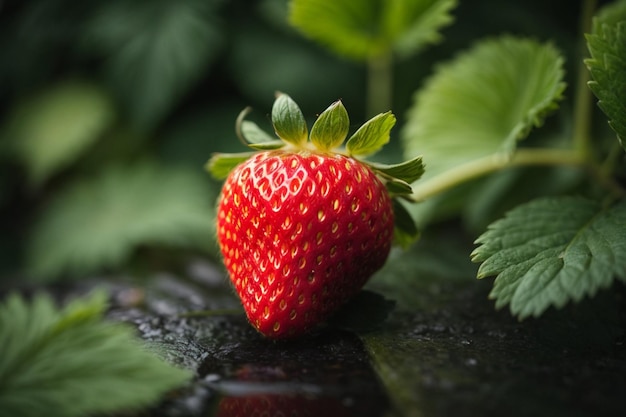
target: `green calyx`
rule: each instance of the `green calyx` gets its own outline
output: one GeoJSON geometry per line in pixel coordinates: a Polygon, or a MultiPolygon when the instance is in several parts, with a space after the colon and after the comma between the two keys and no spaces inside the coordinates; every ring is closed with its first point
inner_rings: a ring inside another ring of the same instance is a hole
{"type": "Polygon", "coordinates": [[[276,137],[265,132],[255,123],[245,119],[251,108],[244,109],[239,115],[236,122],[236,133],[240,140],[254,151],[234,154],[217,153],[212,156],[205,166],[206,170],[217,179],[225,179],[230,171],[253,155],[255,151],[263,151],[282,149],[293,152],[310,152],[342,154],[355,159],[367,165],[381,178],[394,202],[394,211],[396,215],[396,242],[405,247],[414,242],[419,234],[410,216],[397,200],[399,198],[410,201],[412,192],[411,183],[419,179],[425,171],[421,156],[402,163],[390,165],[367,161],[362,159],[379,151],[390,139],[390,132],[397,120],[390,111],[376,115],[361,126],[347,141],[350,125],[348,113],[340,100],[334,102],[318,116],[309,133],[304,115],[295,101],[286,94],[278,92],[272,108],[271,118],[276,137]]]}

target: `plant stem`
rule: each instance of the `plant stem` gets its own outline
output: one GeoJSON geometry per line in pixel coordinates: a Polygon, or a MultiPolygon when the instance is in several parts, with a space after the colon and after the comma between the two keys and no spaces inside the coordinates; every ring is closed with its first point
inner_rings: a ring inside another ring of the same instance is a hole
{"type": "Polygon", "coordinates": [[[475,160],[451,169],[420,184],[416,185],[412,198],[417,201],[421,201],[450,189],[462,183],[508,167],[536,165],[535,166],[569,165],[576,166],[585,165],[585,160],[578,151],[563,149],[518,149],[512,156],[501,154],[496,154],[475,160]]]}
{"type": "Polygon", "coordinates": [[[581,58],[578,70],[578,76],[575,95],[574,110],[573,143],[575,149],[585,155],[590,156],[589,152],[590,132],[592,111],[592,98],[591,91],[588,87],[589,76],[589,72],[582,57],[587,55],[587,48],[584,34],[591,31],[592,20],[596,7],[597,0],[584,0],[582,7],[580,24],[581,38],[579,49],[581,58]]]}
{"type": "Polygon", "coordinates": [[[392,106],[393,76],[393,58],[392,51],[388,50],[379,55],[370,57],[367,64],[367,113],[367,117],[370,118],[380,113],[390,110],[392,106]]]}
{"type": "Polygon", "coordinates": [[[624,150],[622,147],[620,142],[616,138],[613,142],[613,144],[608,154],[602,164],[599,168],[603,175],[608,176],[612,175],[616,167],[623,158],[624,156],[624,150]]]}

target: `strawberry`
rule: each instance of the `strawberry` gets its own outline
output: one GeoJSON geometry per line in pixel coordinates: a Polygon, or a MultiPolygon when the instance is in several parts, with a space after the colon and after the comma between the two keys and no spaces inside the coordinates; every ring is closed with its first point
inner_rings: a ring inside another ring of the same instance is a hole
{"type": "MultiPolygon", "coordinates": [[[[386,262],[394,235],[394,221],[401,206],[392,202],[392,195],[405,195],[411,192],[410,184],[424,172],[420,157],[399,165],[372,164],[356,158],[375,151],[389,140],[389,131],[396,120],[390,112],[379,115],[365,124],[348,140],[345,150],[338,149],[347,135],[349,124],[347,113],[340,101],[334,103],[319,116],[309,135],[303,115],[293,100],[281,93],[273,104],[272,117],[275,131],[281,140],[272,140],[254,124],[243,120],[244,111],[238,121],[239,136],[260,152],[241,156],[216,154],[207,166],[212,173],[223,176],[229,170],[219,198],[217,216],[217,235],[225,266],[243,305],[250,323],[263,335],[276,339],[301,335],[321,323],[358,292],[371,276],[386,262]]],[[[409,233],[397,231],[401,236],[415,235],[414,227],[408,227],[409,233]]],[[[403,224],[410,217],[402,211],[403,224]]]]}
{"type": "Polygon", "coordinates": [[[239,417],[262,416],[317,417],[325,415],[336,417],[353,416],[361,410],[357,408],[344,405],[339,398],[329,397],[320,397],[300,395],[274,394],[253,394],[245,396],[226,396],[221,398],[217,408],[217,417],[239,417]]]}

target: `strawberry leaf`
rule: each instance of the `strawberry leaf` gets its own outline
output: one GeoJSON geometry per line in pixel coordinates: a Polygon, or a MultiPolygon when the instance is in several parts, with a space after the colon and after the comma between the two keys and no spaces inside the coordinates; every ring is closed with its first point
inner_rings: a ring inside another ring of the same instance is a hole
{"type": "Polygon", "coordinates": [[[619,2],[610,5],[603,9],[594,22],[592,34],[587,35],[588,48],[591,54],[591,58],[585,61],[593,79],[589,84],[589,86],[598,99],[598,105],[609,119],[609,124],[618,136],[622,147],[626,149],[626,73],[624,69],[626,65],[626,3],[619,2]]]}
{"type": "Polygon", "coordinates": [[[606,5],[599,9],[599,10],[594,18],[592,30],[595,34],[599,28],[598,25],[608,24],[609,25],[614,25],[625,20],[626,20],[626,0],[615,0],[617,1],[610,2],[606,5]]]}
{"type": "Polygon", "coordinates": [[[407,248],[418,240],[420,233],[412,217],[401,202],[396,199],[392,200],[394,215],[394,242],[403,248],[407,248]]]}
{"type": "Polygon", "coordinates": [[[438,43],[442,38],[440,30],[451,23],[453,19],[451,12],[458,4],[458,0],[423,0],[419,1],[409,0],[407,1],[394,1],[384,2],[385,6],[384,25],[393,40],[393,50],[402,57],[406,57],[419,51],[427,45],[438,43]]]}
{"type": "Polygon", "coordinates": [[[31,185],[38,186],[52,175],[76,161],[79,156],[99,139],[105,130],[110,127],[115,118],[113,102],[102,89],[84,82],[72,81],[58,85],[22,103],[10,115],[2,133],[3,138],[6,138],[8,150],[26,165],[31,185]]]}
{"type": "MultiPolygon", "coordinates": [[[[441,65],[416,95],[401,134],[405,147],[405,157],[423,156],[427,169],[420,181],[413,186],[417,200],[444,176],[450,176],[490,158],[507,159],[515,149],[518,141],[524,138],[534,126],[539,126],[548,114],[557,108],[565,87],[562,55],[551,45],[539,43],[533,40],[506,36],[482,41],[450,62],[441,65]]],[[[409,209],[415,217],[425,224],[437,213],[455,214],[464,209],[468,197],[458,188],[409,209]]]]}
{"type": "Polygon", "coordinates": [[[507,36],[481,42],[449,63],[442,65],[415,98],[415,103],[402,133],[408,155],[422,155],[429,167],[424,176],[425,181],[445,171],[486,156],[503,152],[508,153],[513,152],[517,141],[525,137],[533,127],[541,124],[548,113],[556,109],[565,87],[564,81],[563,58],[553,46],[529,40],[507,36]]]}
{"type": "Polygon", "coordinates": [[[402,180],[410,184],[416,181],[423,175],[425,171],[421,155],[408,161],[399,164],[389,165],[371,162],[367,162],[369,166],[376,171],[381,173],[386,176],[402,180]]]}
{"type": "Polygon", "coordinates": [[[315,122],[311,130],[310,137],[311,142],[319,149],[323,151],[327,151],[339,146],[344,142],[349,130],[349,117],[347,112],[341,101],[339,100],[332,104],[323,112],[319,116],[315,122]]]}
{"type": "Polygon", "coordinates": [[[225,179],[228,175],[236,166],[250,158],[254,154],[251,152],[247,153],[239,153],[233,154],[217,153],[213,155],[205,165],[205,170],[211,174],[215,179],[225,179]]]}
{"type": "Polygon", "coordinates": [[[278,93],[277,97],[273,105],[272,112],[272,121],[276,134],[282,139],[287,142],[298,146],[306,142],[308,137],[308,130],[305,119],[299,107],[293,99],[284,93],[278,93]]]}
{"type": "Polygon", "coordinates": [[[224,34],[215,15],[220,1],[189,0],[177,2],[103,2],[94,4],[93,18],[85,20],[84,48],[101,59],[105,76],[125,107],[125,114],[135,126],[144,129],[152,129],[182,100],[184,96],[207,72],[208,67],[214,62],[224,41],[224,34]]]}
{"type": "Polygon", "coordinates": [[[388,143],[390,139],[390,132],[395,124],[396,119],[392,112],[387,112],[376,115],[365,123],[351,136],[346,145],[346,149],[350,155],[361,156],[369,155],[374,153],[381,149],[384,145],[388,143]]]}
{"type": "Polygon", "coordinates": [[[170,366],[146,350],[135,337],[133,329],[125,324],[106,322],[103,318],[106,307],[106,298],[103,293],[96,293],[90,297],[73,301],[63,309],[57,309],[51,299],[44,295],[36,295],[30,303],[17,294],[10,295],[0,306],[0,410],[2,415],[30,417],[43,416],[75,416],[125,414],[129,411],[157,402],[164,393],[181,385],[191,378],[191,373],[170,366]]]}
{"type": "Polygon", "coordinates": [[[96,176],[79,180],[58,191],[54,198],[50,200],[34,226],[27,248],[28,272],[36,279],[49,281],[66,275],[76,277],[105,269],[118,268],[129,260],[139,246],[157,246],[213,249],[211,236],[215,227],[211,215],[212,191],[202,173],[181,168],[164,168],[150,162],[142,162],[129,166],[119,165],[107,166],[96,176]]]}
{"type": "Polygon", "coordinates": [[[414,53],[429,44],[439,41],[441,37],[439,32],[442,27],[451,23],[452,19],[450,12],[457,4],[457,0],[400,0],[390,1],[368,0],[356,2],[349,0],[291,0],[289,22],[306,36],[319,42],[340,55],[361,61],[393,50],[404,57],[414,53]]]}
{"type": "Polygon", "coordinates": [[[472,261],[482,262],[478,272],[478,278],[497,275],[490,297],[496,300],[497,309],[509,304],[511,312],[521,318],[540,315],[551,306],[560,308],[570,301],[578,302],[586,296],[592,296],[600,289],[608,287],[616,277],[626,283],[626,237],[623,232],[626,227],[626,200],[610,207],[605,207],[598,202],[581,198],[562,197],[539,199],[518,207],[490,226],[487,232],[476,240],[479,245],[472,254],[472,261]]]}

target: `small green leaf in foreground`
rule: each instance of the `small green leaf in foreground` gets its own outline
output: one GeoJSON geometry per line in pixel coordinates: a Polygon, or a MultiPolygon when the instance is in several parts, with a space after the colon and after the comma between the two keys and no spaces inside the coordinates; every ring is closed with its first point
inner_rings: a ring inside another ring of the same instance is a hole
{"type": "Polygon", "coordinates": [[[599,202],[575,197],[539,199],[518,207],[510,212],[502,219],[493,223],[485,233],[476,240],[479,245],[472,254],[472,261],[482,262],[477,277],[482,278],[495,275],[496,279],[490,297],[496,300],[496,307],[500,308],[508,304],[512,313],[522,318],[538,316],[551,306],[560,308],[570,301],[580,301],[583,297],[594,295],[599,289],[608,287],[616,277],[626,283],[626,202],[622,201],[611,207],[605,208],[599,202]]]}
{"type": "Polygon", "coordinates": [[[395,124],[396,120],[395,116],[389,111],[375,116],[363,124],[348,140],[346,144],[346,149],[350,155],[361,156],[369,155],[374,153],[381,149],[384,145],[388,143],[390,139],[390,132],[395,124]]]}
{"type": "Polygon", "coordinates": [[[146,407],[159,400],[164,393],[185,383],[192,376],[189,372],[170,366],[146,350],[135,337],[132,329],[126,325],[102,320],[106,305],[104,295],[99,293],[87,299],[73,301],[60,312],[46,295],[36,296],[30,304],[17,294],[10,295],[0,306],[0,414],[9,416],[36,417],[43,416],[66,417],[107,414],[146,407]]]}
{"type": "Polygon", "coordinates": [[[599,18],[594,22],[593,34],[587,35],[588,48],[591,54],[591,58],[585,61],[593,79],[589,84],[589,86],[598,99],[599,106],[609,119],[609,124],[617,134],[621,144],[626,150],[626,70],[626,12],[625,3],[621,3],[621,21],[612,21],[608,15],[605,19],[599,18]]]}
{"type": "Polygon", "coordinates": [[[340,100],[330,105],[325,111],[321,113],[315,122],[311,130],[310,137],[311,142],[320,150],[327,151],[341,145],[347,136],[350,126],[348,113],[340,100]]]}

